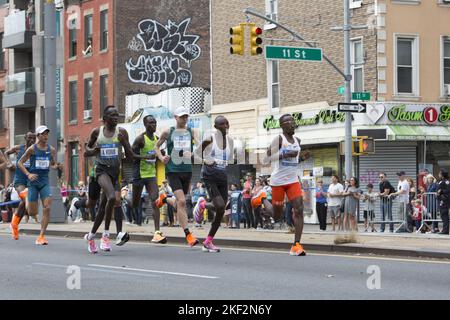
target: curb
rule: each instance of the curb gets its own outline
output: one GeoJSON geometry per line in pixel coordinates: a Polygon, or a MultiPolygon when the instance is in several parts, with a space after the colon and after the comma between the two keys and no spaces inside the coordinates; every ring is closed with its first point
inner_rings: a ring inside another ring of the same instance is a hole
{"type": "MultiPolygon", "coordinates": [[[[303,243],[304,249],[316,252],[337,253],[375,255],[405,257],[443,259],[450,259],[450,251],[417,250],[409,249],[386,248],[378,247],[369,247],[356,244],[344,244],[340,245],[330,244],[303,243]]],[[[214,239],[217,245],[228,247],[240,247],[252,249],[261,249],[288,250],[290,242],[275,242],[251,240],[233,239],[214,239]]],[[[86,232],[74,231],[67,231],[47,230],[46,235],[51,236],[77,238],[82,239],[86,232]]],[[[136,234],[132,234],[132,241],[139,242],[144,242],[151,243],[152,235],[136,234]]],[[[181,244],[187,243],[184,237],[170,236],[170,243],[181,244]]],[[[38,235],[41,231],[32,229],[21,229],[21,234],[28,235],[38,235]]],[[[115,238],[116,234],[111,232],[111,237],[115,238]]]]}

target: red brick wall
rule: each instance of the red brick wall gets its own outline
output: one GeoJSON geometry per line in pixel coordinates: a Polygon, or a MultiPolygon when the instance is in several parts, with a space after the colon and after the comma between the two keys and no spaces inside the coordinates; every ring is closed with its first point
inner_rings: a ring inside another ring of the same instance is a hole
{"type": "MultiPolygon", "coordinates": [[[[79,152],[79,177],[81,181],[88,175],[85,171],[85,160],[82,155],[84,151],[84,144],[86,143],[91,131],[96,127],[102,125],[100,106],[100,71],[106,69],[109,71],[108,82],[108,104],[113,104],[114,90],[114,36],[114,0],[94,0],[81,3],[80,18],[80,29],[77,30],[77,52],[76,59],[69,61],[69,31],[67,23],[64,24],[65,70],[65,94],[64,105],[65,111],[64,115],[65,119],[65,136],[66,150],[65,161],[68,165],[65,166],[65,179],[69,180],[70,165],[69,158],[69,142],[79,142],[81,149],[79,152]],[[93,10],[93,52],[92,56],[88,57],[83,56],[82,52],[85,48],[84,39],[84,13],[90,10],[93,10]],[[88,121],[83,120],[84,102],[84,75],[88,73],[93,73],[92,94],[92,120],[88,121]],[[77,76],[78,94],[77,121],[69,124],[69,108],[70,104],[69,93],[69,78],[77,76]],[[108,3],[108,51],[100,53],[100,8],[108,3]]],[[[66,11],[65,20],[68,21],[68,14],[66,11]]]]}

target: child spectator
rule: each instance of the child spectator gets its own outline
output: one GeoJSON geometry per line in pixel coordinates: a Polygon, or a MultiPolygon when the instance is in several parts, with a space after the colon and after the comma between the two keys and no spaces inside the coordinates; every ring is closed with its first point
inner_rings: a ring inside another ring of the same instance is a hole
{"type": "Polygon", "coordinates": [[[374,190],[373,184],[369,183],[367,186],[367,192],[363,194],[362,200],[365,204],[364,217],[364,222],[365,232],[368,232],[369,222],[370,219],[371,232],[376,232],[378,231],[374,228],[374,224],[373,221],[375,217],[374,208],[375,210],[375,203],[378,196],[378,195],[374,190]]]}

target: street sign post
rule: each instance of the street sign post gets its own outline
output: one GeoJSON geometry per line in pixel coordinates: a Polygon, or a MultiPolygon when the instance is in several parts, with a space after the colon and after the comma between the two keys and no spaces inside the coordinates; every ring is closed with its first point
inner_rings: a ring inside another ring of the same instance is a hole
{"type": "Polygon", "coordinates": [[[323,53],[321,48],[304,48],[298,47],[276,46],[265,46],[266,59],[275,60],[283,60],[312,61],[316,61],[321,62],[323,58],[323,53]]]}
{"type": "Polygon", "coordinates": [[[343,112],[362,113],[366,113],[367,111],[367,104],[361,103],[339,103],[338,106],[338,112],[343,112]]]}

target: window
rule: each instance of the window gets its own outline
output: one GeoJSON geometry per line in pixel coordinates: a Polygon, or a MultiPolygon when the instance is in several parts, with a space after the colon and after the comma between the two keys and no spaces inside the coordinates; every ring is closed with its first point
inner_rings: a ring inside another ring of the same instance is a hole
{"type": "Polygon", "coordinates": [[[278,109],[280,106],[280,94],[279,71],[279,61],[275,60],[269,60],[268,63],[268,90],[269,104],[271,109],[278,109]]]}
{"type": "Polygon", "coordinates": [[[0,92],[0,130],[4,129],[5,128],[4,119],[4,110],[2,100],[3,102],[3,92],[4,91],[0,92]]]}
{"type": "MultiPolygon", "coordinates": [[[[278,21],[278,0],[265,0],[266,8],[266,16],[271,19],[275,21],[278,21]]],[[[274,24],[266,24],[264,27],[265,30],[268,30],[276,28],[276,25],[274,24]]]]}
{"type": "Polygon", "coordinates": [[[396,50],[395,89],[396,94],[401,95],[418,95],[418,57],[417,59],[418,52],[417,48],[418,38],[412,37],[403,37],[401,36],[396,38],[396,50]]]}
{"type": "Polygon", "coordinates": [[[85,23],[84,27],[85,27],[85,36],[84,40],[85,48],[85,55],[93,54],[92,53],[92,49],[93,42],[92,44],[93,24],[93,16],[91,15],[86,15],[84,18],[85,23]],[[89,53],[89,50],[89,46],[91,46],[91,49],[89,53]]]}
{"type": "MultiPolygon", "coordinates": [[[[446,37],[448,38],[444,38],[443,45],[443,75],[444,85],[450,85],[450,38],[446,37]]],[[[450,92],[446,93],[450,95],[450,92]]]]}
{"type": "Polygon", "coordinates": [[[103,114],[104,109],[105,109],[108,104],[108,75],[104,75],[100,76],[100,114],[103,114]]]}
{"type": "Polygon", "coordinates": [[[100,49],[101,51],[109,49],[108,48],[108,10],[102,10],[100,14],[100,49]]]}
{"type": "Polygon", "coordinates": [[[0,33],[0,70],[5,70],[5,49],[3,49],[3,40],[4,34],[2,33],[0,33]]]}
{"type": "Polygon", "coordinates": [[[76,21],[77,20],[73,19],[70,21],[69,38],[69,58],[75,57],[77,54],[77,36],[76,25],[76,21]]]}
{"type": "Polygon", "coordinates": [[[84,80],[84,109],[85,111],[90,110],[92,110],[92,79],[89,78],[84,80]]]}
{"type": "Polygon", "coordinates": [[[77,102],[78,97],[77,88],[77,82],[75,81],[71,81],[73,82],[69,82],[69,122],[72,121],[76,121],[77,119],[77,109],[78,100],[77,102]]]}
{"type": "Polygon", "coordinates": [[[364,92],[364,57],[363,42],[361,38],[356,40],[352,40],[351,45],[351,60],[352,82],[352,92],[364,92]]]}

